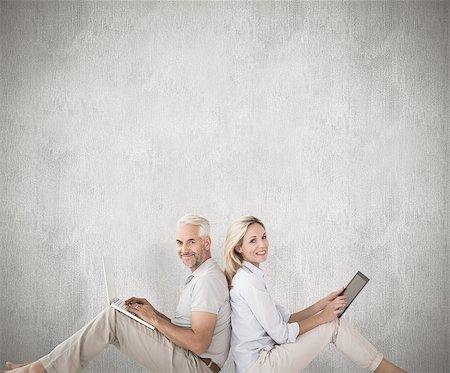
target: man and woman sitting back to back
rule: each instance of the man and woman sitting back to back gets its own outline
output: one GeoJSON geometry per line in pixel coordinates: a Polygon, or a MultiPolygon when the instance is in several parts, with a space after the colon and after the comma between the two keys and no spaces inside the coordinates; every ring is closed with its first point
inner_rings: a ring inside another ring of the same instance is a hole
{"type": "Polygon", "coordinates": [[[274,302],[268,290],[260,264],[267,260],[269,244],[264,223],[252,216],[243,217],[231,223],[227,231],[224,254],[225,271],[223,272],[211,256],[211,243],[209,222],[201,216],[189,214],[179,219],[176,228],[176,238],[177,252],[184,265],[191,271],[181,292],[175,315],[172,319],[159,312],[147,299],[132,297],[127,300],[128,310],[156,327],[152,330],[110,307],[105,310],[72,336],[58,345],[47,355],[34,362],[22,364],[6,363],[8,369],[16,373],[66,373],[79,372],[110,343],[152,372],[187,372],[218,373],[223,366],[231,349],[237,373],[285,372],[300,372],[331,342],[359,367],[378,372],[405,372],[386,359],[363,337],[342,318],[337,318],[340,311],[346,304],[345,298],[339,295],[342,289],[332,293],[305,309],[291,314],[283,307],[274,302]]]}

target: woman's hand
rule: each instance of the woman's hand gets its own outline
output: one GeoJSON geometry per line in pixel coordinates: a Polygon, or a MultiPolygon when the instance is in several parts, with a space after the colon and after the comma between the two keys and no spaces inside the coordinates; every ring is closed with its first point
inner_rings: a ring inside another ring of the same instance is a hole
{"type": "Polygon", "coordinates": [[[346,305],[347,303],[346,301],[346,297],[342,296],[335,296],[333,300],[329,302],[323,310],[319,315],[324,323],[330,322],[336,319],[337,317],[346,305]]]}
{"type": "Polygon", "coordinates": [[[322,299],[317,303],[319,311],[321,311],[332,301],[343,292],[344,288],[343,286],[342,288],[338,289],[338,290],[331,293],[322,299]]]}

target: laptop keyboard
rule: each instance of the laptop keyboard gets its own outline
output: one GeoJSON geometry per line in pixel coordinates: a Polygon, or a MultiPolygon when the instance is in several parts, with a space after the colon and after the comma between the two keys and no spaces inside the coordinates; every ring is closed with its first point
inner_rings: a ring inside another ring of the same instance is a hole
{"type": "Polygon", "coordinates": [[[127,307],[128,307],[121,299],[117,298],[113,298],[111,301],[111,304],[113,304],[113,303],[117,306],[126,311],[127,311],[127,307]]]}

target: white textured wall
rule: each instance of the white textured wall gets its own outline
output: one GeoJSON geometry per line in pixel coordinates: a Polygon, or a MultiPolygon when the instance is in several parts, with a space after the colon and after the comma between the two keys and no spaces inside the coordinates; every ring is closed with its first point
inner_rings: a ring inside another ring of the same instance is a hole
{"type": "MultiPolygon", "coordinates": [[[[219,262],[227,223],[244,214],[254,214],[267,223],[272,255],[265,268],[275,299],[296,311],[347,282],[358,269],[367,274],[372,281],[348,313],[348,319],[389,358],[412,372],[449,372],[449,211],[448,113],[449,65],[449,2],[149,3],[1,2],[0,244],[1,248],[0,361],[37,359],[103,309],[105,296],[98,255],[107,254],[117,257],[117,276],[123,295],[146,295],[164,312],[171,314],[186,272],[175,255],[174,223],[185,212],[198,212],[211,219],[215,254],[219,262]]],[[[141,368],[111,348],[90,363],[89,372],[142,372],[141,368]]],[[[352,364],[330,347],[313,362],[308,372],[357,372],[352,364]]],[[[225,372],[234,371],[229,360],[225,372]]]]}
{"type": "MultiPolygon", "coordinates": [[[[446,187],[447,192],[446,203],[446,211],[447,227],[446,240],[447,262],[447,277],[448,283],[447,288],[449,293],[450,289],[450,275],[448,274],[450,266],[450,240],[449,242],[450,234],[450,200],[449,196],[450,186],[450,163],[449,159],[450,143],[450,30],[449,26],[450,16],[450,0],[448,2],[447,31],[447,65],[448,69],[447,92],[447,105],[446,109],[447,127],[447,141],[446,150],[447,164],[446,187]]],[[[448,303],[447,308],[447,315],[448,337],[447,341],[448,347],[448,354],[449,366],[450,364],[450,297],[447,292],[447,299],[448,303]]],[[[450,366],[448,369],[450,370],[450,366]]]]}

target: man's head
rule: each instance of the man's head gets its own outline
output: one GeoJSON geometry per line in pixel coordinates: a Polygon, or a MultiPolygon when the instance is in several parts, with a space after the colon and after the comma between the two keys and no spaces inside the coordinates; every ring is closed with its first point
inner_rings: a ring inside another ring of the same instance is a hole
{"type": "Polygon", "coordinates": [[[176,235],[176,239],[178,254],[185,265],[190,268],[193,273],[202,263],[211,257],[211,249],[210,226],[208,221],[204,218],[198,215],[188,214],[179,219],[177,223],[176,235]]]}

